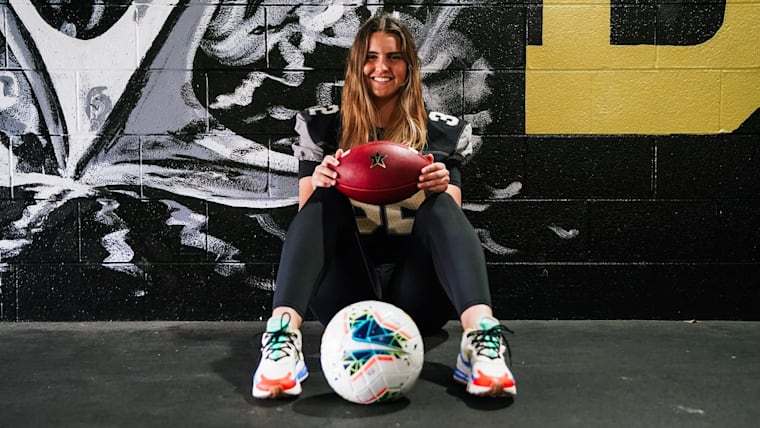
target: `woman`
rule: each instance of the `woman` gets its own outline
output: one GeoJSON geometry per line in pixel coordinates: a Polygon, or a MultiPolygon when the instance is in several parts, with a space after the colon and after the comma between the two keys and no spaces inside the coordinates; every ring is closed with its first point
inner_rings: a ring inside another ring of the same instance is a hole
{"type": "Polygon", "coordinates": [[[350,50],[341,105],[308,109],[297,116],[296,129],[300,137],[293,150],[299,161],[299,211],[287,232],[277,277],[272,316],[262,339],[262,357],[253,378],[253,395],[257,398],[274,398],[298,395],[308,372],[302,356],[300,327],[308,307],[324,325],[343,307],[362,300],[384,300],[401,308],[413,318],[423,335],[435,332],[456,314],[464,327],[454,378],[467,385],[466,390],[474,395],[507,396],[517,394],[514,379],[504,359],[506,344],[499,322],[493,318],[484,256],[476,233],[461,210],[460,163],[471,151],[471,126],[452,116],[424,110],[419,60],[413,38],[404,24],[387,14],[379,14],[361,26],[350,50]],[[399,204],[376,206],[350,200],[335,189],[337,174],[331,167],[339,164],[343,153],[356,145],[379,139],[402,142],[422,152],[434,162],[421,170],[417,194],[399,204]]]}

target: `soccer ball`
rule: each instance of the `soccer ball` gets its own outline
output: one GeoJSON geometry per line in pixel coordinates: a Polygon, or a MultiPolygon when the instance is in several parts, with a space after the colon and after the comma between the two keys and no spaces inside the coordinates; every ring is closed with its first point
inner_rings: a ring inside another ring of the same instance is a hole
{"type": "Polygon", "coordinates": [[[355,403],[368,404],[377,402],[395,400],[411,389],[420,374],[424,359],[424,348],[422,338],[416,325],[409,315],[399,308],[391,304],[378,301],[369,300],[352,304],[344,308],[335,315],[327,325],[322,337],[320,361],[325,378],[333,390],[344,399],[355,403]]]}

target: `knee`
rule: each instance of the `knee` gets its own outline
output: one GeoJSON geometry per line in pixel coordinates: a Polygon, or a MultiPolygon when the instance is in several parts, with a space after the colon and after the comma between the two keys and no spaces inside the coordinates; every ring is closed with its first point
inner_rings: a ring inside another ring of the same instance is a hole
{"type": "Polygon", "coordinates": [[[315,190],[297,214],[296,218],[303,216],[316,218],[319,222],[328,219],[344,218],[347,216],[353,216],[353,211],[350,200],[336,189],[332,187],[328,188],[324,188],[320,187],[315,190]]]}
{"type": "Polygon", "coordinates": [[[442,192],[428,196],[420,206],[416,214],[416,220],[423,220],[421,222],[440,221],[457,213],[461,212],[459,207],[449,193],[442,192]]]}
{"type": "Polygon", "coordinates": [[[323,204],[345,204],[350,202],[346,196],[333,187],[317,187],[307,201],[306,204],[322,203],[323,204]]]}

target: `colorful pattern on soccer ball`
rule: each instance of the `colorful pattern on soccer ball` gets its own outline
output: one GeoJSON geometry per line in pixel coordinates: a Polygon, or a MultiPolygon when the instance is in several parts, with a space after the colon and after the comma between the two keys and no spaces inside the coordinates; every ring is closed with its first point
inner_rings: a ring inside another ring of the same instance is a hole
{"type": "Polygon", "coordinates": [[[326,326],[321,343],[320,360],[325,378],[333,390],[348,401],[365,404],[394,400],[403,395],[413,386],[421,371],[424,360],[424,345],[418,329],[413,320],[399,308],[385,302],[375,301],[364,301],[349,305],[337,313],[326,326]]]}
{"type": "Polygon", "coordinates": [[[382,322],[376,314],[368,312],[352,316],[349,320],[348,325],[354,341],[384,346],[392,349],[374,349],[355,351],[347,351],[344,355],[344,365],[352,376],[374,362],[373,358],[381,359],[400,358],[406,353],[403,348],[404,343],[408,340],[409,335],[403,331],[397,330],[395,326],[384,327],[382,322]]]}

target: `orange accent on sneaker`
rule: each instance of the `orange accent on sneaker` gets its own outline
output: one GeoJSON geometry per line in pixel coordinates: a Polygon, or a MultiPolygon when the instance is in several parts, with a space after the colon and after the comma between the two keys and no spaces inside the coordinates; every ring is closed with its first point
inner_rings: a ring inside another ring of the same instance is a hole
{"type": "Polygon", "coordinates": [[[269,379],[262,375],[260,381],[256,383],[256,388],[262,390],[267,391],[274,387],[280,387],[284,390],[288,390],[296,386],[296,381],[292,378],[290,372],[286,376],[278,379],[269,379]]]}
{"type": "Polygon", "coordinates": [[[515,386],[515,381],[506,374],[500,377],[485,375],[482,371],[478,371],[478,376],[473,379],[473,384],[483,387],[489,387],[495,384],[500,384],[503,388],[507,388],[515,386]]]}

